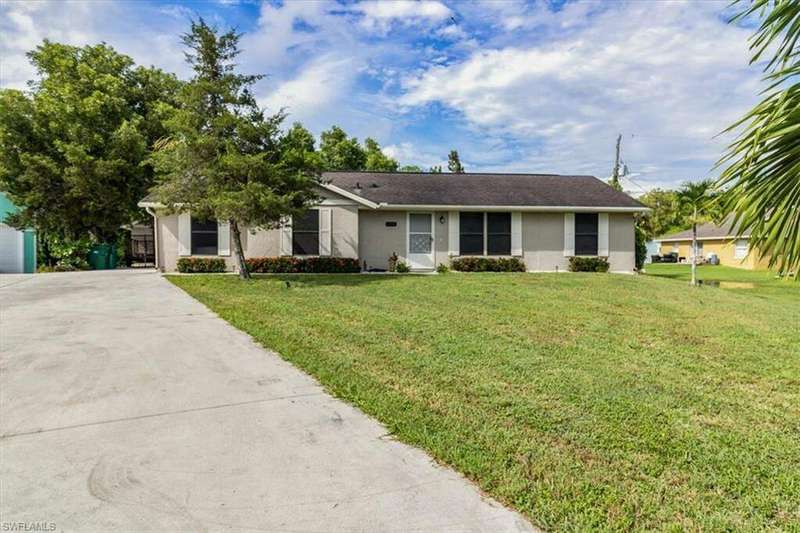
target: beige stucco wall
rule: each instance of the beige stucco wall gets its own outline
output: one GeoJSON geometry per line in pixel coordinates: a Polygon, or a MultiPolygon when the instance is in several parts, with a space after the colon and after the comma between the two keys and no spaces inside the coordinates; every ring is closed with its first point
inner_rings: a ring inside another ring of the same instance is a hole
{"type": "MultiPolygon", "coordinates": [[[[721,265],[747,269],[767,269],[769,261],[767,258],[759,260],[757,250],[753,250],[743,259],[737,259],[735,256],[735,239],[714,239],[712,240],[702,240],[702,256],[707,258],[710,254],[715,253],[719,257],[721,265]]],[[[692,255],[692,249],[691,240],[686,241],[670,242],[660,242],[659,254],[664,255],[673,252],[675,246],[677,246],[679,257],[682,257],[689,261],[692,255]]]]}
{"type": "Polygon", "coordinates": [[[401,261],[406,261],[406,233],[407,213],[402,211],[382,211],[360,210],[358,220],[359,237],[358,242],[358,255],[362,263],[366,262],[367,268],[373,268],[388,269],[388,258],[392,253],[396,253],[401,261]],[[386,222],[397,222],[397,227],[386,227],[386,222]]]}

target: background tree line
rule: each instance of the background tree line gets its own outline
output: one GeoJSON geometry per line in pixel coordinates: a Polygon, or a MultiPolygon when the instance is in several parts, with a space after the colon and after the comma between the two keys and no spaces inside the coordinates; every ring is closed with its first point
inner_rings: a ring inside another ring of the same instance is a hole
{"type": "MultiPolygon", "coordinates": [[[[0,187],[21,210],[5,222],[19,228],[30,227],[38,231],[41,264],[50,265],[61,259],[79,266],[92,242],[116,242],[124,232],[122,227],[150,218],[136,204],[159,183],[158,173],[169,174],[168,152],[177,139],[203,141],[215,156],[251,151],[249,164],[260,158],[259,172],[304,172],[311,175],[330,170],[422,172],[420,166],[402,165],[384,153],[376,139],[366,138],[363,144],[336,125],[321,133],[318,145],[313,134],[298,121],[284,131],[285,112],[266,117],[254,101],[250,88],[260,77],[235,73],[231,61],[238,53],[238,35],[233,32],[221,33],[199,20],[183,38],[196,74],[192,80],[182,80],[158,68],[136,66],[132,59],[107,45],[71,46],[46,40],[27,56],[38,72],[27,91],[0,89],[0,187]],[[216,132],[216,138],[189,135],[200,126],[216,132]],[[224,135],[242,142],[232,150],[225,149],[224,135]],[[223,76],[212,76],[215,67],[223,76]]],[[[183,165],[193,163],[184,157],[183,165]]]]}

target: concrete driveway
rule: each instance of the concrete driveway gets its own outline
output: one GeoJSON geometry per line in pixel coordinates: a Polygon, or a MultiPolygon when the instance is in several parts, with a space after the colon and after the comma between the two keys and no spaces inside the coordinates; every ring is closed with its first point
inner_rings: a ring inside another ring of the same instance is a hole
{"type": "Polygon", "coordinates": [[[343,531],[531,531],[530,523],[484,496],[457,473],[435,465],[425,453],[387,438],[385,428],[355,409],[327,394],[316,381],[261,347],[155,273],[139,271],[50,274],[0,279],[0,527],[12,523],[54,525],[57,531],[271,531],[300,532],[343,531]]]}

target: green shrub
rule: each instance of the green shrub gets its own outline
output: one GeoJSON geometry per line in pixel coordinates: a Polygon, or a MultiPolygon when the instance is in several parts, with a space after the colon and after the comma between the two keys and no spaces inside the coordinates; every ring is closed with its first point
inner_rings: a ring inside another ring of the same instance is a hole
{"type": "Polygon", "coordinates": [[[635,227],[635,267],[637,271],[642,269],[645,263],[647,252],[647,237],[645,231],[637,224],[635,227]]]}
{"type": "Polygon", "coordinates": [[[305,258],[291,257],[260,257],[246,259],[245,263],[249,272],[254,273],[359,273],[361,269],[358,259],[334,257],[309,257],[305,258]]]}
{"type": "Polygon", "coordinates": [[[522,260],[516,257],[491,258],[485,257],[459,257],[451,261],[451,266],[453,270],[465,272],[525,272],[526,268],[522,260]]]}
{"type": "Polygon", "coordinates": [[[396,264],[396,265],[395,269],[397,273],[406,273],[410,272],[410,268],[409,267],[405,262],[399,261],[396,264]]]}
{"type": "Polygon", "coordinates": [[[440,263],[436,268],[437,273],[441,274],[445,274],[449,272],[449,268],[446,264],[442,263],[440,263]]]}
{"type": "Polygon", "coordinates": [[[608,272],[610,266],[606,258],[598,257],[569,257],[569,270],[573,272],[608,272]]]}
{"type": "Polygon", "coordinates": [[[178,259],[177,266],[178,271],[182,273],[218,273],[226,271],[226,264],[224,259],[213,257],[183,257],[178,259]]]}

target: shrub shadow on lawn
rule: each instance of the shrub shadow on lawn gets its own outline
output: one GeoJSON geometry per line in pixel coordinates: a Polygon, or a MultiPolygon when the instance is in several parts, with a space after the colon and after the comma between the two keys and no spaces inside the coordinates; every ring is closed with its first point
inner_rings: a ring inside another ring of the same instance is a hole
{"type": "Polygon", "coordinates": [[[286,282],[302,284],[306,286],[360,286],[368,284],[381,283],[390,283],[397,282],[400,278],[405,276],[390,274],[362,274],[358,273],[348,274],[252,274],[253,279],[260,280],[278,280],[286,282]]]}

